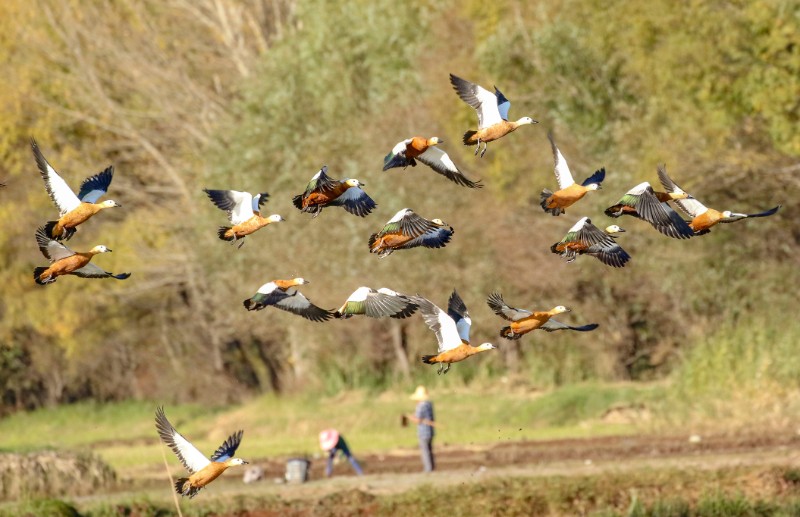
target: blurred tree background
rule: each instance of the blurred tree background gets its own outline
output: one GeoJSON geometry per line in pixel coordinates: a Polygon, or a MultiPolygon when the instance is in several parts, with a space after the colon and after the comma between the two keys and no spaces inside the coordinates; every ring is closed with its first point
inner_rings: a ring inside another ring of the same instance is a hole
{"type": "Polygon", "coordinates": [[[445,385],[478,385],[499,379],[544,388],[590,379],[603,381],[671,379],[689,395],[713,385],[734,387],[763,375],[785,388],[798,388],[800,323],[789,315],[799,309],[800,89],[800,4],[791,0],[680,2],[515,1],[421,1],[401,8],[387,0],[332,2],[321,0],[7,1],[0,6],[0,49],[6,86],[0,93],[0,215],[0,282],[0,413],[84,399],[234,402],[261,392],[333,392],[354,387],[380,389],[423,379],[445,385]],[[313,323],[279,310],[247,313],[240,303],[266,281],[296,276],[312,281],[302,291],[317,305],[334,309],[360,285],[422,294],[444,308],[453,287],[464,297],[473,319],[473,340],[498,343],[500,350],[458,365],[439,379],[417,357],[436,348],[435,338],[418,316],[402,321],[358,319],[313,323]],[[619,241],[634,258],[624,270],[614,270],[587,256],[569,265],[548,250],[581,215],[610,225],[602,210],[641,180],[657,186],[656,164],[664,162],[674,179],[710,207],[752,213],[783,203],[777,216],[716,227],[709,235],[683,242],[665,238],[641,221],[622,220],[628,232],[619,241]],[[32,268],[45,263],[32,237],[37,227],[57,215],[45,191],[28,145],[33,135],[48,159],[72,187],[112,163],[116,173],[108,196],[124,206],[85,223],[68,245],[81,251],[103,242],[115,252],[95,259],[105,270],[134,273],[124,282],[64,278],[45,288],[32,283],[32,268]],[[476,126],[476,115],[451,91],[449,71],[490,88],[494,83],[512,100],[511,117],[531,116],[540,122],[493,144],[482,160],[459,142],[465,129],[476,126]],[[401,251],[382,261],[367,252],[367,238],[403,206],[450,223],[457,231],[446,249],[401,251]],[[239,251],[215,237],[226,217],[205,198],[202,187],[270,192],[266,213],[280,213],[289,221],[257,232],[239,251]],[[292,207],[291,200],[324,163],[334,178],[358,177],[379,207],[363,220],[332,207],[314,220],[292,207]],[[573,309],[564,322],[601,324],[593,333],[535,333],[513,343],[496,335],[504,323],[485,306],[486,295],[496,289],[514,306],[540,310],[563,304],[573,309]],[[381,172],[382,158],[399,140],[416,135],[441,137],[445,149],[470,177],[484,179],[484,190],[463,189],[422,167],[381,172]],[[540,189],[555,187],[547,131],[552,130],[575,175],[582,179],[603,165],[609,171],[604,186],[557,219],[543,213],[537,202],[540,189]]]}

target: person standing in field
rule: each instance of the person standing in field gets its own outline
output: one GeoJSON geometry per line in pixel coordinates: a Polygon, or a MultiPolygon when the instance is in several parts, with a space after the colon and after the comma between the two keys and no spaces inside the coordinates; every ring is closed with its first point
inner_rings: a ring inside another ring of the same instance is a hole
{"type": "Polygon", "coordinates": [[[435,463],[432,448],[432,442],[434,435],[435,421],[432,402],[429,399],[429,395],[427,390],[424,386],[419,385],[411,396],[411,400],[417,401],[415,412],[413,416],[408,416],[409,419],[417,423],[417,431],[424,471],[431,472],[435,469],[435,463]]]}
{"type": "Polygon", "coordinates": [[[327,478],[331,476],[333,467],[333,461],[337,451],[341,451],[343,455],[347,458],[359,476],[363,475],[363,471],[355,458],[351,453],[343,437],[334,429],[325,429],[319,433],[319,442],[322,450],[328,452],[328,456],[325,474],[327,478]]]}

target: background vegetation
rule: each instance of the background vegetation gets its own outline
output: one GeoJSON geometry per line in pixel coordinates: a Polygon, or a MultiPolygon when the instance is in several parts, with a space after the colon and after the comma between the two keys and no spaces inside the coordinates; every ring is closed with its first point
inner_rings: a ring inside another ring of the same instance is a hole
{"type": "Polygon", "coordinates": [[[406,388],[421,380],[436,387],[485,386],[499,381],[545,389],[580,382],[670,380],[676,408],[688,401],[700,411],[731,412],[718,402],[758,403],[766,418],[782,419],[798,388],[800,323],[790,315],[798,310],[800,155],[800,7],[792,0],[616,3],[611,6],[590,0],[419,2],[401,9],[387,0],[338,3],[319,0],[9,1],[0,6],[0,51],[6,85],[0,93],[0,191],[0,283],[0,413],[80,401],[143,400],[213,404],[244,401],[259,393],[334,393],[353,388],[406,388]],[[418,317],[402,322],[354,320],[316,324],[276,310],[248,314],[240,303],[266,281],[295,276],[312,280],[303,292],[322,307],[337,307],[360,284],[421,293],[443,306],[454,287],[462,294],[475,321],[474,340],[500,343],[501,350],[457,366],[445,377],[437,377],[416,358],[435,347],[435,339],[418,317]],[[684,242],[664,238],[643,222],[627,221],[623,245],[635,259],[624,270],[612,270],[589,258],[567,266],[547,249],[583,214],[604,225],[602,210],[640,180],[656,183],[655,166],[663,161],[678,182],[710,206],[749,213],[784,204],[776,217],[715,228],[710,235],[684,242]],[[44,262],[32,237],[37,226],[57,215],[44,190],[28,147],[31,135],[71,186],[112,163],[117,171],[109,195],[124,207],[90,220],[68,244],[79,251],[103,242],[115,251],[97,260],[106,270],[134,272],[125,283],[64,278],[45,289],[31,282],[31,270],[44,262]],[[530,115],[541,122],[492,145],[483,160],[459,143],[462,132],[476,123],[474,113],[451,91],[447,72],[502,90],[512,101],[512,117],[530,115]],[[453,241],[442,250],[411,250],[381,261],[367,252],[367,237],[406,205],[426,217],[440,217],[457,229],[453,241]],[[271,192],[265,210],[282,214],[289,222],[257,233],[238,251],[215,238],[225,216],[203,197],[203,187],[271,192]],[[562,304],[573,307],[569,322],[599,322],[601,328],[590,334],[531,335],[516,343],[499,342],[500,322],[483,301],[495,289],[515,306],[540,309],[562,304]],[[289,203],[324,163],[334,177],[358,177],[380,206],[364,220],[331,208],[312,221],[289,203]],[[438,136],[461,169],[488,185],[478,192],[460,188],[422,168],[381,173],[381,158],[397,141],[413,135],[438,136]],[[577,177],[606,166],[605,188],[559,218],[546,217],[536,203],[540,189],[554,185],[546,131],[552,130],[577,177]]]}

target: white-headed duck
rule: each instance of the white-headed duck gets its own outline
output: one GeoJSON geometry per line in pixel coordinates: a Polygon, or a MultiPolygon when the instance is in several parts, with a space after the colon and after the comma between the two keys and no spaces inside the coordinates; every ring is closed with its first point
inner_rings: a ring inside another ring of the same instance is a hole
{"type": "Polygon", "coordinates": [[[607,265],[615,267],[624,267],[631,257],[626,251],[619,246],[612,235],[626,231],[615,224],[607,227],[605,232],[594,226],[589,218],[583,217],[570,229],[561,241],[551,246],[551,251],[567,258],[567,262],[573,262],[578,255],[585,254],[594,256],[607,265]]]}
{"type": "Polygon", "coordinates": [[[370,253],[377,253],[381,259],[389,256],[394,250],[411,248],[421,246],[431,248],[442,248],[448,243],[454,232],[453,228],[447,225],[440,219],[428,220],[418,215],[408,208],[404,208],[396,213],[385,225],[381,231],[371,235],[368,242],[370,253]]]}
{"type": "Polygon", "coordinates": [[[377,205],[361,187],[365,185],[356,179],[333,180],[327,174],[327,166],[323,166],[312,178],[308,184],[303,194],[298,195],[293,198],[294,205],[303,212],[313,213],[312,218],[317,216],[325,206],[341,206],[350,213],[363,217],[369,214],[377,205]]]}
{"type": "Polygon", "coordinates": [[[464,302],[454,289],[449,301],[447,313],[427,299],[418,296],[411,298],[418,305],[426,323],[435,334],[438,342],[438,353],[434,355],[422,355],[422,361],[426,364],[440,364],[437,374],[447,373],[452,363],[459,362],[473,355],[497,348],[491,343],[487,342],[475,347],[469,345],[469,333],[471,325],[471,320],[464,302]]]}
{"type": "Polygon", "coordinates": [[[550,212],[554,217],[566,212],[565,209],[581,199],[587,192],[602,189],[601,184],[605,176],[605,169],[601,168],[584,180],[582,184],[575,183],[567,163],[555,142],[552,133],[548,133],[548,138],[551,144],[555,164],[554,171],[560,189],[555,192],[543,188],[540,198],[540,204],[545,212],[550,212]]]}
{"type": "Polygon", "coordinates": [[[500,332],[500,336],[512,340],[520,339],[524,334],[537,329],[541,329],[550,332],[561,330],[588,331],[596,329],[599,325],[595,323],[581,326],[570,326],[557,321],[551,318],[559,314],[572,311],[568,308],[563,306],[557,306],[548,311],[539,311],[533,312],[528,310],[511,307],[505,303],[500,293],[491,293],[487,300],[487,304],[497,315],[511,322],[509,326],[503,327],[500,332]]]}
{"type": "Polygon", "coordinates": [[[397,319],[403,319],[415,313],[418,307],[409,297],[387,288],[381,288],[376,291],[368,287],[360,287],[352,293],[341,307],[334,312],[334,318],[347,319],[355,315],[364,315],[374,318],[389,317],[397,319]]]}
{"type": "Polygon", "coordinates": [[[44,285],[55,282],[58,276],[70,274],[85,278],[111,278],[122,280],[129,278],[130,273],[114,274],[106,271],[95,265],[90,263],[93,256],[102,253],[111,252],[112,250],[103,245],[98,245],[86,252],[76,252],[48,236],[46,229],[42,226],[36,230],[36,238],[38,246],[43,255],[52,263],[49,267],[38,267],[34,269],[34,279],[37,284],[44,285]]]}
{"type": "Polygon", "coordinates": [[[244,459],[234,457],[235,451],[239,447],[243,434],[242,429],[232,435],[208,458],[176,430],[168,420],[162,407],[157,407],[155,420],[158,433],[162,441],[169,446],[189,473],[189,477],[178,478],[174,485],[176,492],[182,496],[187,496],[191,499],[203,488],[220,476],[224,471],[233,466],[248,464],[244,459]]]}
{"type": "Polygon", "coordinates": [[[648,222],[661,233],[673,238],[685,239],[693,236],[694,232],[684,219],[668,205],[667,201],[686,198],[688,194],[682,193],[669,193],[655,191],[648,182],[643,182],[629,190],[616,204],[606,209],[604,214],[615,218],[624,215],[629,215],[648,222]]]}
{"type": "Polygon", "coordinates": [[[261,286],[255,295],[243,302],[244,307],[249,311],[256,311],[271,306],[299,315],[312,321],[322,322],[331,318],[332,312],[313,305],[302,293],[297,290],[295,286],[309,284],[308,280],[299,277],[288,280],[274,280],[261,286]]]}
{"type": "Polygon", "coordinates": [[[473,181],[467,178],[457,167],[447,153],[435,146],[444,142],[437,137],[426,138],[422,137],[413,137],[397,143],[390,153],[385,156],[384,161],[383,171],[396,167],[401,167],[405,168],[409,166],[415,167],[417,160],[427,165],[433,170],[459,185],[471,188],[479,188],[483,186],[479,181],[473,181]]]}
{"type": "Polygon", "coordinates": [[[478,117],[478,130],[468,130],[463,137],[464,145],[477,145],[475,152],[476,156],[480,149],[480,144],[484,143],[484,147],[480,154],[481,158],[485,153],[489,142],[496,140],[514,131],[522,125],[539,123],[528,116],[515,121],[508,121],[508,111],[510,107],[510,101],[495,87],[495,94],[482,87],[454,75],[450,73],[450,82],[461,99],[477,111],[478,117]]]}
{"type": "Polygon", "coordinates": [[[753,214],[735,213],[727,210],[722,212],[705,206],[678,186],[667,174],[665,165],[658,165],[658,171],[659,179],[668,193],[680,196],[674,201],[679,208],[693,220],[688,223],[695,235],[703,235],[709,232],[711,227],[719,223],[729,223],[748,218],[764,217],[772,215],[778,211],[781,205],[760,213],[753,214]]]}
{"type": "Polygon", "coordinates": [[[203,189],[214,205],[227,213],[229,220],[233,226],[221,226],[218,230],[218,235],[221,240],[228,241],[234,244],[239,240],[238,249],[243,245],[245,237],[270,224],[284,221],[283,217],[277,214],[273,214],[267,217],[263,217],[260,212],[260,207],[269,199],[269,194],[265,192],[254,195],[250,193],[231,190],[219,190],[203,189]]]}
{"type": "Polygon", "coordinates": [[[60,218],[55,221],[49,221],[45,226],[48,236],[60,240],[69,240],[76,231],[78,226],[103,209],[122,206],[112,200],[107,200],[97,204],[98,199],[107,192],[113,177],[113,165],[103,171],[84,180],[77,196],[45,158],[41,152],[35,140],[31,137],[31,144],[32,150],[47,191],[51,199],[59,210],[60,218]]]}

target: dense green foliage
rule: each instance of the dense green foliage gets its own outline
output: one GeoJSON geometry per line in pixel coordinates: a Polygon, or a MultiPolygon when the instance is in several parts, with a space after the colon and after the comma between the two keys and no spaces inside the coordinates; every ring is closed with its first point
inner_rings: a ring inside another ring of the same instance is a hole
{"type": "Polygon", "coordinates": [[[688,358],[677,384],[693,398],[728,371],[727,387],[789,396],[800,371],[790,356],[800,330],[784,317],[797,309],[799,173],[800,7],[793,1],[621,3],[609,9],[592,0],[428,2],[402,9],[387,0],[346,2],[272,0],[264,3],[159,1],[5,1],[0,9],[0,52],[8,86],[0,95],[0,205],[3,296],[0,300],[0,413],[85,399],[149,399],[219,403],[271,391],[337,391],[354,387],[377,388],[423,380],[451,387],[500,379],[546,387],[587,380],[660,379],[688,358]],[[296,276],[312,280],[302,291],[321,307],[336,307],[360,284],[419,293],[443,306],[454,286],[466,301],[474,321],[473,340],[499,342],[500,320],[484,305],[486,294],[497,289],[515,306],[542,309],[561,304],[572,306],[569,323],[596,321],[602,326],[592,334],[536,333],[453,368],[446,378],[435,377],[416,357],[435,348],[435,339],[418,317],[400,322],[357,319],[316,324],[276,310],[248,314],[240,303],[266,281],[296,276]],[[547,250],[582,214],[606,222],[602,210],[640,180],[656,184],[655,165],[665,161],[673,177],[708,206],[752,213],[783,203],[777,216],[716,227],[710,235],[684,242],[667,239],[639,221],[620,221],[629,231],[621,242],[634,258],[625,270],[611,270],[587,256],[568,266],[547,250]],[[134,272],[125,282],[64,278],[45,288],[32,284],[31,269],[44,263],[32,237],[36,227],[57,214],[44,191],[27,145],[31,135],[71,186],[113,162],[117,170],[109,195],[124,207],[88,221],[68,244],[79,251],[101,242],[115,250],[96,261],[107,270],[134,272]],[[464,130],[475,125],[474,113],[451,92],[448,71],[488,86],[495,84],[512,100],[511,118],[529,115],[541,122],[494,143],[483,160],[459,143],[464,130]],[[401,251],[382,261],[367,253],[366,238],[405,205],[429,218],[440,217],[457,229],[445,249],[401,251]],[[284,215],[288,222],[259,231],[239,251],[215,238],[225,216],[204,198],[203,187],[271,192],[265,211],[284,215]],[[323,163],[335,178],[358,177],[380,206],[364,220],[332,207],[313,221],[289,202],[323,163]],[[381,172],[381,159],[398,140],[414,135],[441,136],[446,151],[472,178],[483,178],[487,188],[468,192],[421,167],[381,172]],[[545,134],[551,128],[577,177],[606,165],[605,187],[559,218],[546,217],[535,202],[542,187],[553,188],[552,161],[545,134]],[[724,358],[705,352],[722,343],[724,358]]]}

